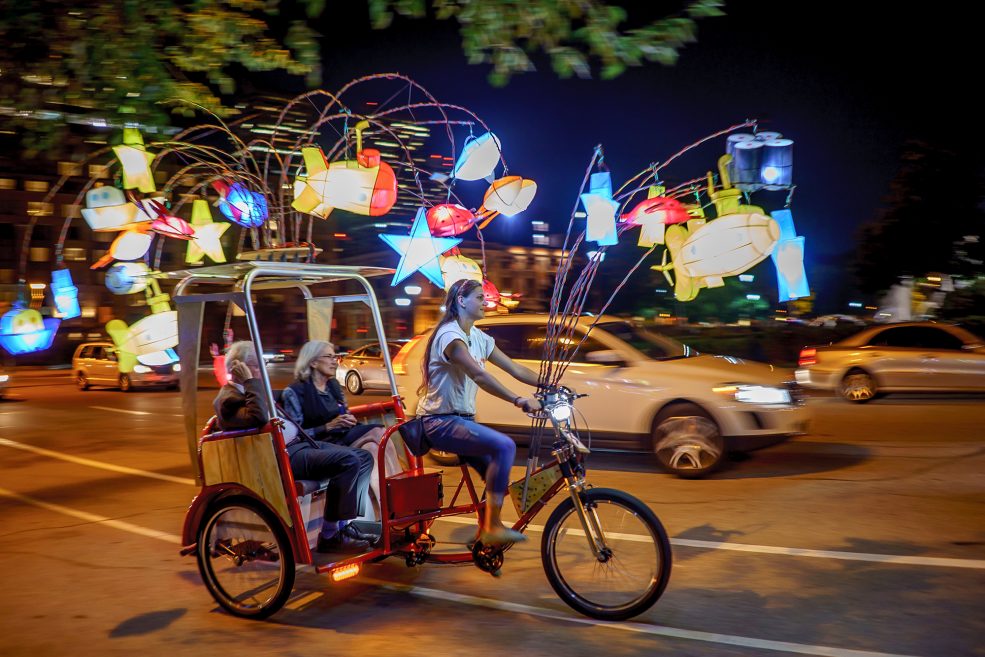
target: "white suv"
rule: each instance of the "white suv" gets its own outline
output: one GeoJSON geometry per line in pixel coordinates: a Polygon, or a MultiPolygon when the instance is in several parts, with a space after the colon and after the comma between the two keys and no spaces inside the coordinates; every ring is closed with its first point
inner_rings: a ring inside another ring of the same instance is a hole
{"type": "MultiPolygon", "coordinates": [[[[745,452],[772,445],[808,430],[809,414],[789,371],[731,357],[701,354],[672,339],[645,331],[617,318],[603,316],[584,342],[561,383],[587,396],[576,405],[589,429],[593,447],[652,451],[666,470],[685,477],[699,477],[719,466],[728,452],[745,452]]],[[[509,356],[537,372],[546,332],[547,315],[512,315],[482,319],[476,325],[495,339],[497,346],[509,356]]],[[[529,433],[530,419],[508,404],[480,391],[477,401],[477,420],[525,442],[529,433]]],[[[427,333],[409,341],[393,361],[399,389],[411,412],[415,411],[421,379],[421,360],[427,340],[427,333]]],[[[494,365],[488,370],[513,390],[520,385],[494,365]]],[[[576,327],[576,341],[581,339],[595,318],[582,317],[576,327]]]]}

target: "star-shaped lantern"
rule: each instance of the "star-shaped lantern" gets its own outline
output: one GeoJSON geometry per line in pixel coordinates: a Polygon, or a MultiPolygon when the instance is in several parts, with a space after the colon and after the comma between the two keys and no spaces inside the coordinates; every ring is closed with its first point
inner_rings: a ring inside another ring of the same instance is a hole
{"type": "Polygon", "coordinates": [[[590,175],[590,192],[579,195],[587,214],[587,226],[585,240],[594,241],[600,245],[614,245],[618,242],[615,218],[620,204],[612,199],[611,177],[608,172],[601,172],[590,175]]]}
{"type": "Polygon", "coordinates": [[[419,208],[409,235],[400,235],[384,234],[379,237],[402,256],[393,278],[391,285],[395,286],[415,272],[419,271],[440,288],[444,289],[444,282],[438,259],[440,255],[463,242],[458,238],[436,238],[430,233],[424,208],[419,208]]]}
{"type": "Polygon", "coordinates": [[[216,263],[225,263],[226,259],[221,245],[220,238],[231,225],[227,223],[218,223],[213,221],[208,202],[202,199],[193,200],[191,221],[194,231],[194,239],[188,242],[186,257],[186,262],[190,264],[198,264],[203,262],[206,256],[216,263]]]}
{"type": "Polygon", "coordinates": [[[143,139],[139,131],[135,128],[124,128],[123,135],[123,144],[112,148],[121,165],[123,174],[123,185],[125,189],[132,189],[136,188],[143,193],[150,193],[156,191],[153,175],[150,166],[154,159],[155,155],[146,151],[143,139]]]}

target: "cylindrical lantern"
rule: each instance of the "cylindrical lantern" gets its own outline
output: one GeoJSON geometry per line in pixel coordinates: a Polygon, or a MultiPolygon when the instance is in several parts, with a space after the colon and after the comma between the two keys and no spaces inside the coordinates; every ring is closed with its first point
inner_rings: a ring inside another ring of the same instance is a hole
{"type": "Polygon", "coordinates": [[[757,138],[754,135],[746,133],[735,133],[727,136],[726,149],[726,153],[730,155],[734,155],[734,148],[737,143],[753,141],[757,138]]]}
{"type": "Polygon", "coordinates": [[[761,160],[764,142],[753,140],[735,143],[733,155],[733,184],[737,186],[748,185],[759,185],[761,181],[761,160]]]}
{"type": "Polygon", "coordinates": [[[789,139],[776,139],[763,143],[761,167],[761,182],[765,185],[765,189],[772,190],[784,189],[792,184],[793,141],[789,139]]]}
{"type": "Polygon", "coordinates": [[[755,139],[759,141],[766,142],[781,138],[782,134],[778,132],[772,131],[762,131],[755,134],[755,139]]]}
{"type": "Polygon", "coordinates": [[[142,291],[146,288],[150,280],[150,268],[143,262],[122,262],[114,265],[106,272],[105,281],[106,287],[114,294],[120,295],[134,293],[142,291]]]}

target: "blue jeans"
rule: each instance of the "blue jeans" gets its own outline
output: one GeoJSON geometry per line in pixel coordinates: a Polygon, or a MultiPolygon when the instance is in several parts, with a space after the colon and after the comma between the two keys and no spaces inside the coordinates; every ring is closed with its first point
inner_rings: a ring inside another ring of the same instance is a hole
{"type": "Polygon", "coordinates": [[[488,490],[491,494],[505,496],[516,451],[516,443],[508,436],[463,417],[451,415],[424,415],[425,430],[434,448],[463,456],[468,463],[477,469],[484,479],[488,490]]]}

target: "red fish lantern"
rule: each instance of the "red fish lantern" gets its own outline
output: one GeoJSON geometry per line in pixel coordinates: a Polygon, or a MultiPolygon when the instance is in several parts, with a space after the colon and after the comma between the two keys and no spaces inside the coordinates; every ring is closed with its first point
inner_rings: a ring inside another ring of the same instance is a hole
{"type": "Polygon", "coordinates": [[[484,298],[484,303],[486,308],[493,309],[497,307],[501,302],[502,296],[497,287],[488,279],[483,279],[482,283],[482,287],[484,298]]]}
{"type": "Polygon", "coordinates": [[[634,225],[642,225],[653,220],[659,220],[662,216],[662,223],[666,225],[684,223],[690,219],[686,209],[678,200],[661,196],[656,196],[644,200],[638,204],[628,213],[621,215],[621,221],[634,225]]]}

